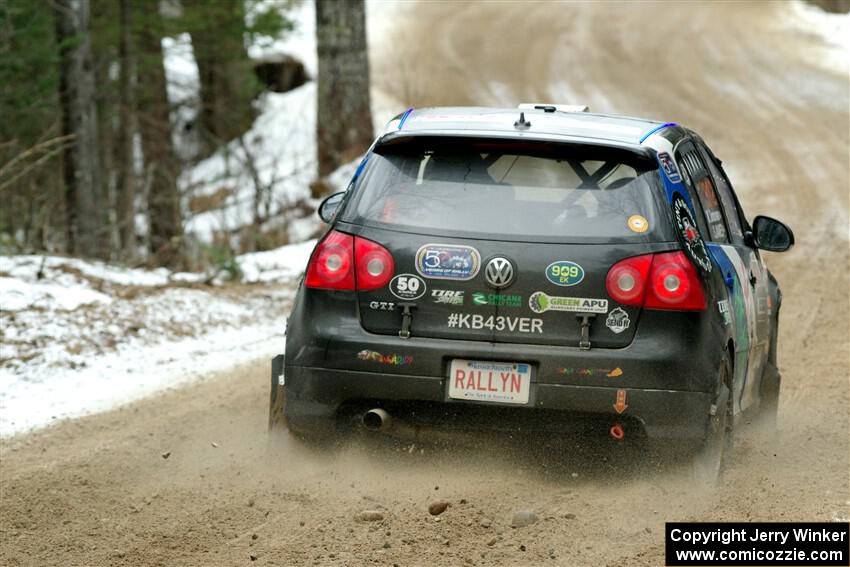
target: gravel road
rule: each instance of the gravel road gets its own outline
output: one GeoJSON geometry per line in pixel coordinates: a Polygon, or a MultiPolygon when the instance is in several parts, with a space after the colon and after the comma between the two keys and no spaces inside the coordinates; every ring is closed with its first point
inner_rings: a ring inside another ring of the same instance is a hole
{"type": "Polygon", "coordinates": [[[850,327],[848,231],[848,78],[821,65],[821,41],[788,25],[783,4],[571,4],[487,3],[463,5],[434,2],[407,7],[373,66],[381,86],[413,104],[514,104],[521,100],[589,103],[593,110],[649,116],[682,123],[697,129],[727,164],[748,215],[772,214],[794,227],[798,246],[785,255],[768,255],[767,261],[784,291],[779,359],[784,378],[778,439],[770,440],[753,424],[741,430],[722,489],[710,494],[698,494],[675,469],[613,469],[596,457],[544,459],[482,447],[475,450],[402,453],[355,443],[332,455],[317,455],[287,441],[269,451],[265,435],[268,377],[266,360],[105,413],[0,442],[0,564],[5,565],[436,565],[662,565],[665,520],[847,520],[850,515],[850,327]],[[523,529],[509,527],[514,510],[533,510],[540,521],[523,529]],[[440,516],[431,517],[427,507],[439,499],[451,504],[440,516]],[[360,521],[354,517],[364,510],[380,511],[381,521],[360,521]]]}

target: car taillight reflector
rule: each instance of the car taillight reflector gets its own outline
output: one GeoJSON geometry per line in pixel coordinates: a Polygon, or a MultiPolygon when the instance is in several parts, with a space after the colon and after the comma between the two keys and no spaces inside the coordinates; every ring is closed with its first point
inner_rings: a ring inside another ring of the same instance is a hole
{"type": "Polygon", "coordinates": [[[353,259],[354,237],[332,230],[317,246],[312,255],[307,271],[305,285],[310,288],[353,290],[355,286],[353,259]]]}
{"type": "Polygon", "coordinates": [[[369,290],[381,288],[389,282],[394,272],[394,263],[391,254],[382,246],[374,242],[356,237],[354,243],[356,263],[356,285],[358,290],[369,290]]]}
{"type": "Polygon", "coordinates": [[[698,275],[693,265],[682,251],[654,255],[650,276],[650,283],[644,303],[644,307],[651,309],[684,310],[704,310],[706,306],[704,291],[698,275]]]}
{"type": "Polygon", "coordinates": [[[656,254],[651,254],[627,258],[613,265],[606,276],[606,288],[609,296],[620,304],[639,306],[649,309],[674,310],[704,310],[706,305],[704,291],[698,275],[693,265],[681,251],[656,254]]]}
{"type": "Polygon", "coordinates": [[[652,254],[624,259],[611,267],[606,278],[606,286],[609,296],[619,303],[626,305],[642,305],[644,299],[652,258],[652,254]]]}
{"type": "Polygon", "coordinates": [[[392,278],[394,271],[394,263],[391,255],[383,246],[368,240],[335,231],[331,231],[317,246],[308,265],[305,285],[309,288],[343,290],[370,290],[385,286],[392,278]]]}

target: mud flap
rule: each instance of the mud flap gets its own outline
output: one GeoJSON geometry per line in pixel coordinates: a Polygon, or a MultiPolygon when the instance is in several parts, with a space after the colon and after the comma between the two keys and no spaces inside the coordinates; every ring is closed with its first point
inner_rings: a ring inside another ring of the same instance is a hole
{"type": "Polygon", "coordinates": [[[283,429],[286,427],[284,417],[284,404],[285,398],[284,385],[280,380],[283,375],[284,369],[284,355],[280,354],[274,357],[271,362],[271,385],[268,427],[270,431],[283,429]]]}

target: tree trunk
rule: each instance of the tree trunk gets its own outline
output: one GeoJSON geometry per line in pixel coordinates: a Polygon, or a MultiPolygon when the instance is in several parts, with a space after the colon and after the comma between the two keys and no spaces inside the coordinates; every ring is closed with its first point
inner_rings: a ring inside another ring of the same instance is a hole
{"type": "Polygon", "coordinates": [[[60,46],[60,99],[63,112],[63,134],[74,136],[74,142],[65,153],[64,166],[70,247],[77,255],[104,258],[108,257],[109,233],[107,212],[101,176],[94,74],[91,51],[91,40],[89,30],[89,0],[54,0],[57,38],[60,46]]]}
{"type": "Polygon", "coordinates": [[[116,190],[117,192],[116,215],[121,245],[125,258],[132,259],[135,254],[135,220],[136,174],[134,164],[134,136],[138,128],[136,110],[136,68],[132,29],[132,8],[130,0],[120,0],[119,6],[120,10],[119,54],[120,74],[119,128],[117,141],[115,146],[117,170],[116,190]]]}
{"type": "Polygon", "coordinates": [[[174,150],[171,135],[170,110],[166,87],[166,81],[158,13],[149,13],[139,35],[140,52],[146,55],[140,62],[138,72],[139,94],[139,126],[142,143],[146,183],[148,187],[148,206],[150,237],[150,249],[154,254],[154,259],[157,264],[179,267],[182,261],[180,237],[182,233],[179,196],[177,181],[179,166],[174,150]]]}
{"type": "Polygon", "coordinates": [[[327,175],[341,165],[350,161],[367,150],[373,139],[373,128],[370,107],[370,87],[364,0],[316,0],[316,25],[318,60],[317,147],[320,176],[327,175]]]}
{"type": "Polygon", "coordinates": [[[190,13],[188,18],[194,53],[199,73],[201,107],[197,122],[202,155],[206,155],[222,144],[241,135],[249,128],[253,120],[252,101],[258,89],[257,83],[244,42],[245,24],[244,1],[227,1],[187,0],[184,5],[190,13]]]}

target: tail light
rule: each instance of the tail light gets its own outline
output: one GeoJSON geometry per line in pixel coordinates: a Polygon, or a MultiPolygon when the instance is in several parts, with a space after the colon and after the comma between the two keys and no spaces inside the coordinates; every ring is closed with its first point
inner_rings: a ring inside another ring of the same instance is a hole
{"type": "Polygon", "coordinates": [[[331,231],[318,245],[314,251],[307,269],[305,284],[308,288],[346,290],[369,290],[382,287],[388,283],[393,276],[394,264],[392,257],[386,249],[378,244],[368,240],[335,231],[331,231]]]}
{"type": "Polygon", "coordinates": [[[651,309],[694,310],[704,310],[706,306],[704,291],[696,270],[682,251],[654,255],[650,278],[650,284],[643,307],[651,309]]]}
{"type": "Polygon", "coordinates": [[[606,278],[606,286],[609,296],[618,302],[625,305],[642,305],[643,303],[652,260],[652,254],[624,259],[610,269],[606,278]]]}
{"type": "Polygon", "coordinates": [[[356,273],[356,286],[358,290],[371,290],[383,287],[391,280],[394,272],[394,264],[392,256],[384,247],[374,242],[357,237],[354,237],[354,246],[356,273]]]}
{"type": "Polygon", "coordinates": [[[677,310],[704,310],[706,305],[704,292],[696,270],[682,251],[643,255],[625,259],[612,266],[606,277],[606,287],[610,297],[621,304],[628,305],[642,306],[648,309],[677,310]]]}
{"type": "Polygon", "coordinates": [[[354,261],[353,257],[354,237],[332,230],[318,245],[314,251],[308,266],[305,284],[310,288],[353,290],[355,286],[354,272],[353,267],[354,261]]]}

